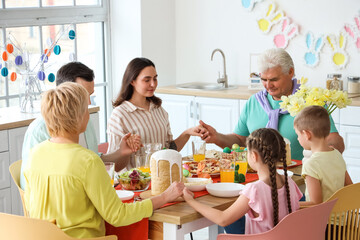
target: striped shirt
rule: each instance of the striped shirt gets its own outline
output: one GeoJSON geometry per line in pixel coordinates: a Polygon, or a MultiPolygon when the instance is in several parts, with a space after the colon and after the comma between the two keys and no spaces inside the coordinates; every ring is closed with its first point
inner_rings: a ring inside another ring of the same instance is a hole
{"type": "MultiPolygon", "coordinates": [[[[168,114],[161,106],[159,107],[151,102],[148,110],[138,107],[128,101],[125,101],[114,109],[108,122],[108,127],[107,132],[109,145],[107,153],[111,153],[115,151],[119,148],[122,137],[128,133],[136,134],[140,135],[142,143],[161,143],[163,147],[167,147],[170,142],[174,140],[171,132],[168,114]]],[[[130,169],[136,167],[135,165],[134,154],[132,154],[128,165],[122,172],[130,169]]],[[[142,148],[142,153],[144,153],[142,148]]]]}

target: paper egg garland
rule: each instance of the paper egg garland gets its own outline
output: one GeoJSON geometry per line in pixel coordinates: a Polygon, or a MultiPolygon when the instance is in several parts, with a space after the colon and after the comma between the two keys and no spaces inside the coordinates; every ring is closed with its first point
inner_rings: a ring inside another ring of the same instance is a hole
{"type": "Polygon", "coordinates": [[[58,45],[55,46],[53,52],[54,50],[55,55],[59,55],[61,52],[61,47],[58,45]]]}
{"type": "Polygon", "coordinates": [[[18,66],[23,64],[23,60],[22,56],[16,56],[15,60],[15,64],[18,66]]]}
{"type": "Polygon", "coordinates": [[[6,48],[7,52],[11,54],[14,50],[14,49],[13,45],[9,43],[10,44],[7,44],[6,48]]]}
{"type": "Polygon", "coordinates": [[[8,54],[5,50],[2,55],[2,59],[6,62],[8,59],[8,54]]]}
{"type": "Polygon", "coordinates": [[[69,39],[74,40],[76,36],[76,35],[74,30],[70,30],[69,33],[69,39]]]}
{"type": "Polygon", "coordinates": [[[3,77],[7,77],[8,75],[8,69],[5,67],[1,69],[1,74],[3,77]]]}
{"type": "Polygon", "coordinates": [[[12,72],[14,73],[11,73],[10,78],[11,81],[15,81],[17,78],[17,76],[16,72],[12,72]]]}
{"type": "Polygon", "coordinates": [[[44,72],[43,71],[39,71],[37,74],[38,79],[42,81],[46,78],[44,77],[46,77],[44,72]]]}
{"type": "Polygon", "coordinates": [[[48,81],[50,82],[54,82],[55,80],[55,75],[52,73],[51,72],[48,76],[48,81]]]}
{"type": "Polygon", "coordinates": [[[48,61],[48,56],[46,54],[42,54],[41,59],[41,60],[43,63],[47,63],[48,61]]]}

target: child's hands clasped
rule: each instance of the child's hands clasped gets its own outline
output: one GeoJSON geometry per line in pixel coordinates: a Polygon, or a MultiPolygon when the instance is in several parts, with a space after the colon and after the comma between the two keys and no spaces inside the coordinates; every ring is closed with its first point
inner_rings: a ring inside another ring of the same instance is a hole
{"type": "Polygon", "coordinates": [[[189,190],[185,187],[183,190],[183,197],[185,201],[189,201],[194,199],[194,193],[189,190]]]}

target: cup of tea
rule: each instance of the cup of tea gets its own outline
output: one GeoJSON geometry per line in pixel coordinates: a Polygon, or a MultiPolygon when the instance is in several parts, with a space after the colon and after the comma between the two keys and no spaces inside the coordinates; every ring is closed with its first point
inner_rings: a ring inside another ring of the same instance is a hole
{"type": "Polygon", "coordinates": [[[199,162],[205,159],[206,143],[205,141],[192,141],[192,147],[193,157],[194,161],[199,162]]]}

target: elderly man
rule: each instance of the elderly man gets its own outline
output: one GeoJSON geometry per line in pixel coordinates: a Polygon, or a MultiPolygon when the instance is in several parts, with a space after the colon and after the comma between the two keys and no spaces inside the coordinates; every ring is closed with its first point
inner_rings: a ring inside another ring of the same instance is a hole
{"type": "MultiPolygon", "coordinates": [[[[238,123],[233,133],[229,134],[223,134],[219,133],[212,127],[200,121],[200,124],[207,129],[202,138],[209,143],[214,143],[222,148],[237,143],[241,146],[245,146],[247,136],[253,131],[259,128],[266,127],[270,127],[276,129],[286,138],[290,140],[291,144],[292,159],[302,160],[303,156],[303,149],[299,143],[293,125],[294,117],[290,116],[287,112],[282,111],[279,106],[282,96],[288,96],[296,92],[299,86],[295,78],[293,79],[295,73],[292,59],[288,53],[282,49],[269,49],[262,54],[259,58],[259,64],[262,83],[265,89],[250,97],[241,113],[238,123]]],[[[342,152],[344,151],[344,143],[342,138],[338,133],[331,117],[331,132],[327,139],[328,144],[342,152]]]]}
{"type": "MultiPolygon", "coordinates": [[[[94,91],[94,71],[80,62],[71,62],[61,67],[57,72],[56,81],[57,86],[65,82],[74,82],[83,86],[87,90],[90,96],[94,91]]],[[[29,126],[25,134],[22,152],[22,162],[20,180],[21,189],[25,190],[26,181],[23,174],[24,170],[28,163],[28,158],[31,147],[32,148],[36,145],[50,138],[45,122],[42,116],[40,116],[33,121],[29,126]]],[[[119,148],[118,150],[110,154],[101,155],[101,159],[105,162],[115,162],[115,170],[118,171],[126,166],[130,158],[131,152],[125,152],[119,148]]],[[[97,153],[98,151],[98,145],[94,128],[90,120],[84,133],[80,135],[80,139],[79,144],[97,153]]],[[[127,141],[128,145],[131,146],[133,152],[137,151],[141,144],[139,136],[135,135],[131,136],[127,135],[124,141],[127,141]]],[[[90,105],[90,98],[89,103],[90,105]]]]}

